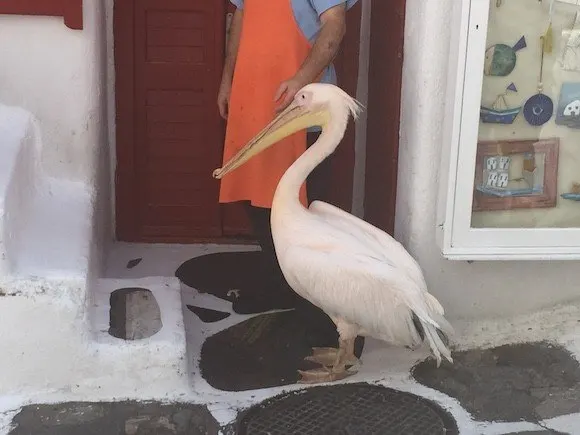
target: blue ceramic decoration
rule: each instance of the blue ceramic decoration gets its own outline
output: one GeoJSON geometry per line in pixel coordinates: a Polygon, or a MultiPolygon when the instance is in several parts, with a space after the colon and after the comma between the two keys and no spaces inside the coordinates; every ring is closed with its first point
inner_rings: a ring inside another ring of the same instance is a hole
{"type": "Polygon", "coordinates": [[[528,99],[524,106],[523,113],[526,120],[531,126],[541,126],[550,120],[553,114],[554,105],[552,100],[544,94],[538,93],[528,99]]]}
{"type": "Polygon", "coordinates": [[[580,201],[580,183],[572,183],[572,186],[569,192],[567,192],[560,195],[563,199],[575,201],[580,201]]]}
{"type": "Polygon", "coordinates": [[[558,125],[566,126],[573,129],[580,129],[580,83],[576,82],[566,82],[562,84],[558,104],[556,111],[555,123],[558,125]]]}
{"type": "Polygon", "coordinates": [[[564,199],[575,201],[580,201],[580,193],[565,193],[560,196],[564,199]]]}

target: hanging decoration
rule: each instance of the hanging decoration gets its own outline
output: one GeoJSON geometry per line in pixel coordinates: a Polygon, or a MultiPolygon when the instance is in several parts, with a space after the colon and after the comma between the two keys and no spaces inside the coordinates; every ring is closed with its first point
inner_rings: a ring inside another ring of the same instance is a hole
{"type": "Polygon", "coordinates": [[[527,46],[525,36],[522,36],[515,45],[511,47],[505,44],[497,44],[493,45],[487,49],[485,55],[484,74],[488,76],[508,76],[514,69],[517,61],[517,57],[516,53],[527,46]]]}
{"type": "MultiPolygon", "coordinates": [[[[543,70],[545,50],[546,48],[551,49],[550,45],[547,47],[545,43],[549,37],[546,34],[541,36],[541,55],[539,80],[537,90],[539,92],[528,99],[524,106],[523,113],[526,120],[531,126],[541,126],[550,120],[553,114],[554,107],[553,102],[547,95],[543,94],[543,70]]],[[[547,30],[550,31],[551,27],[547,30]]]]}
{"type": "Polygon", "coordinates": [[[506,89],[504,93],[498,95],[491,108],[483,106],[480,109],[480,118],[483,123],[512,124],[520,112],[522,107],[520,106],[512,108],[509,108],[506,100],[506,96],[509,91],[517,92],[517,89],[514,83],[511,83],[506,89]]]}

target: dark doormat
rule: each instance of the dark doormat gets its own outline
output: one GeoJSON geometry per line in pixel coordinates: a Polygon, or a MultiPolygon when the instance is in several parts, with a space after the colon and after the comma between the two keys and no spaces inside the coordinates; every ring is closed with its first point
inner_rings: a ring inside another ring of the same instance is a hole
{"type": "Polygon", "coordinates": [[[459,434],[458,429],[452,416],[433,402],[418,396],[388,388],[361,383],[315,387],[295,392],[280,395],[251,408],[238,418],[236,435],[404,435],[420,435],[459,434]]]}
{"type": "MultiPolygon", "coordinates": [[[[305,361],[305,357],[311,355],[312,347],[336,347],[338,343],[338,335],[334,324],[327,315],[311,304],[305,304],[294,310],[269,314],[262,314],[220,332],[208,338],[202,346],[200,364],[201,374],[208,383],[215,388],[226,391],[240,391],[295,384],[299,378],[297,370],[316,368],[315,364],[305,361]]],[[[360,358],[365,340],[360,336],[356,342],[355,355],[360,358]]]]}
{"type": "Polygon", "coordinates": [[[96,403],[76,402],[48,405],[32,405],[24,407],[13,419],[14,428],[8,435],[218,435],[220,427],[218,423],[204,406],[183,404],[164,404],[148,402],[102,402],[96,403]]]}
{"type": "Polygon", "coordinates": [[[276,277],[266,265],[262,252],[257,250],[256,252],[228,252],[209,254],[193,258],[180,265],[175,274],[181,282],[195,289],[201,293],[208,293],[224,300],[230,301],[235,312],[241,314],[252,314],[265,312],[277,309],[293,308],[304,301],[286,285],[272,284],[277,282],[276,277]]]}

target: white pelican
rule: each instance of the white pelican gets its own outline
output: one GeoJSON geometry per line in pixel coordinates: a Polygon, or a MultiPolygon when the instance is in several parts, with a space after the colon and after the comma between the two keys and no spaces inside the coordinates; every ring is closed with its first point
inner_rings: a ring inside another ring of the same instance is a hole
{"type": "Polygon", "coordinates": [[[389,235],[366,222],[327,203],[315,200],[307,210],[299,200],[299,190],[312,170],[334,151],[343,137],[351,115],[356,119],[361,109],[360,104],[339,88],[328,84],[310,84],[301,89],[290,105],[221,168],[215,170],[213,176],[219,179],[268,147],[293,133],[311,126],[322,126],[322,132],[318,140],[297,159],[281,178],[274,195],[271,213],[271,225],[276,254],[283,274],[293,290],[325,312],[335,324],[339,335],[339,348],[314,348],[312,356],[306,359],[319,363],[323,368],[301,372],[303,383],[327,382],[344,378],[356,372],[359,362],[354,353],[354,342],[357,335],[373,337],[394,345],[415,348],[426,340],[439,367],[442,357],[453,363],[448,343],[453,329],[443,316],[444,310],[436,298],[429,293],[420,267],[404,247],[389,235]]]}

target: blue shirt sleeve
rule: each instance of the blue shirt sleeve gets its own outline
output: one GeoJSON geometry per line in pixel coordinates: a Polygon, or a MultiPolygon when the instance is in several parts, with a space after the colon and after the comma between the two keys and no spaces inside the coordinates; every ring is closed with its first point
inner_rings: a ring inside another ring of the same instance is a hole
{"type": "Polygon", "coordinates": [[[231,0],[229,1],[239,9],[241,9],[243,8],[244,0],[231,0]]]}
{"type": "Polygon", "coordinates": [[[333,7],[346,3],[347,9],[349,9],[356,4],[358,0],[310,0],[313,7],[316,11],[319,17],[327,10],[333,7]]]}

